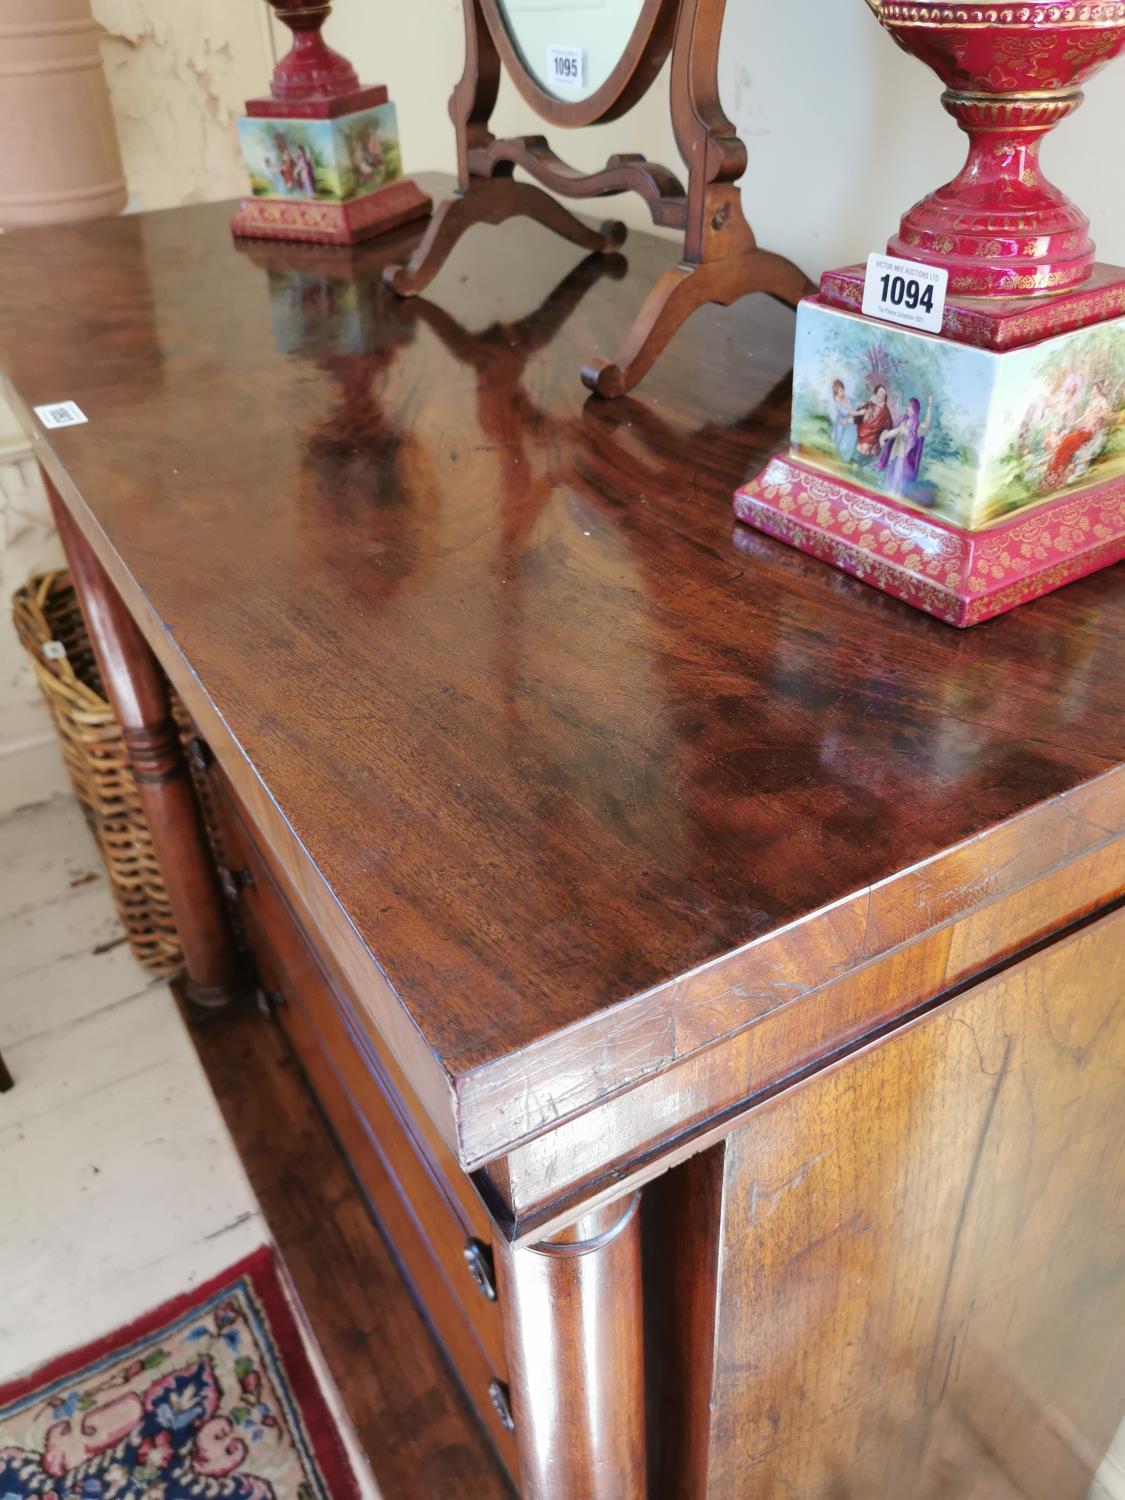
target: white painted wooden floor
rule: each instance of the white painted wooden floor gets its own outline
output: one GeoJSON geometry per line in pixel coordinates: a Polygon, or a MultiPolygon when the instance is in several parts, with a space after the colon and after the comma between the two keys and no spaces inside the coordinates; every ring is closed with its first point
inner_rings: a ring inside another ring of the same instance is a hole
{"type": "MultiPolygon", "coordinates": [[[[226,1269],[271,1237],[168,987],[151,981],[132,958],[113,909],[100,858],[75,800],[67,794],[0,815],[0,1049],[16,1082],[0,1101],[0,1383],[93,1340],[226,1269]]],[[[340,1423],[368,1497],[378,1498],[345,1418],[340,1423]]],[[[315,1346],[309,1346],[336,1413],[340,1403],[315,1346]]]]}

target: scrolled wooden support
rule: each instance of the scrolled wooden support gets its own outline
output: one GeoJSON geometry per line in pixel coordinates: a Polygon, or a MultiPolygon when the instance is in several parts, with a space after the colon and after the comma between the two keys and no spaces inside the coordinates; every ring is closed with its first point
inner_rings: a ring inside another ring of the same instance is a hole
{"type": "Polygon", "coordinates": [[[449,99],[449,113],[456,130],[459,187],[463,193],[469,188],[471,177],[469,158],[471,151],[487,147],[494,138],[489,128],[489,121],[498,96],[501,68],[499,54],[481,14],[478,0],[464,0],[465,44],[465,64],[463,74],[449,99]]]}
{"type": "Polygon", "coordinates": [[[671,228],[684,228],[686,212],[686,191],[676,174],[662,165],[648,161],[644,154],[620,153],[611,156],[602,170],[587,172],[575,168],[553,151],[542,134],[492,140],[487,146],[469,152],[471,172],[482,178],[503,175],[514,166],[522,168],[547,190],[582,199],[617,195],[626,192],[635,192],[647,203],[654,223],[671,228]]]}
{"type": "Polygon", "coordinates": [[[159,865],[180,936],[187,976],[186,990],[192,1003],[201,1010],[218,1010],[243,993],[246,982],[190,776],[172,716],[167,687],[155,657],[106,572],[45,472],[45,485],[107,695],[119,720],[159,865]]]}
{"type": "Polygon", "coordinates": [[[384,281],[399,296],[415,296],[429,285],[466,229],[476,223],[497,225],[521,215],[537,221],[588,252],[605,252],[621,244],[625,237],[625,226],[611,221],[594,230],[541,188],[512,178],[509,174],[475,181],[471,190],[446,200],[438,208],[412,258],[406,265],[388,265],[383,272],[384,281]]]}
{"type": "Polygon", "coordinates": [[[682,262],[664,273],[647,296],[628,334],[612,360],[595,357],[583,364],[582,381],[598,395],[612,397],[623,395],[644,376],[689,315],[707,302],[727,306],[754,291],[763,291],[793,307],[815,287],[792,262],[772,252],[756,250],[749,253],[700,263],[682,262]]]}
{"type": "Polygon", "coordinates": [[[647,1480],[639,1192],[589,1213],[550,1239],[529,1247],[497,1246],[496,1258],[524,1500],[646,1500],[647,1480]]]}

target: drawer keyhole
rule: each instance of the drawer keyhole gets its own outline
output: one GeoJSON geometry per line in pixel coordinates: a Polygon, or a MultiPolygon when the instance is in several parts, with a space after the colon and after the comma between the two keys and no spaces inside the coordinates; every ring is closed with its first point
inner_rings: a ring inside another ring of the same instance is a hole
{"type": "Polygon", "coordinates": [[[252,872],[247,868],[232,870],[226,867],[220,867],[218,872],[220,884],[224,894],[229,901],[233,902],[237,900],[243,891],[253,887],[254,883],[252,872]]]}
{"type": "Polygon", "coordinates": [[[495,1379],[490,1382],[488,1390],[490,1400],[495,1410],[501,1425],[506,1432],[514,1433],[515,1425],[511,1410],[508,1390],[505,1385],[495,1379]]]}
{"type": "Polygon", "coordinates": [[[257,1008],[264,1017],[269,1018],[286,1003],[284,994],[279,988],[269,991],[259,988],[256,992],[256,1000],[257,1008]]]}
{"type": "Polygon", "coordinates": [[[463,1252],[465,1262],[471,1276],[481,1294],[489,1301],[496,1302],[495,1276],[491,1252],[482,1242],[471,1237],[466,1243],[463,1252]]]}

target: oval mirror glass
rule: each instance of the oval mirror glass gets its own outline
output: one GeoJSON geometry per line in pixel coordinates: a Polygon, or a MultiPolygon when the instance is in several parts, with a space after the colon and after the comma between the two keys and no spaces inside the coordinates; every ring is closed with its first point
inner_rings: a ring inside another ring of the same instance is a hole
{"type": "Polygon", "coordinates": [[[642,12],[644,0],[497,0],[506,30],[529,75],[542,91],[564,103],[584,100],[604,85],[623,56],[642,12]]]}

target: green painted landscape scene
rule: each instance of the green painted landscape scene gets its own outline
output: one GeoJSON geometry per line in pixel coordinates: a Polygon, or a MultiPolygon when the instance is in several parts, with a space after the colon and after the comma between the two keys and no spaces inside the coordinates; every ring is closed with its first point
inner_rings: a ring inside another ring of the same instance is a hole
{"type": "Polygon", "coordinates": [[[345,202],[368,194],[402,177],[402,168],[394,106],[390,103],[335,120],[278,120],[244,117],[238,123],[245,164],[254,197],[345,202]]]}
{"type": "Polygon", "coordinates": [[[1059,494],[1125,474],[1125,319],[1001,355],[883,325],[813,304],[803,304],[798,315],[792,433],[793,452],[859,486],[945,518],[973,529],[1059,494]]]}

